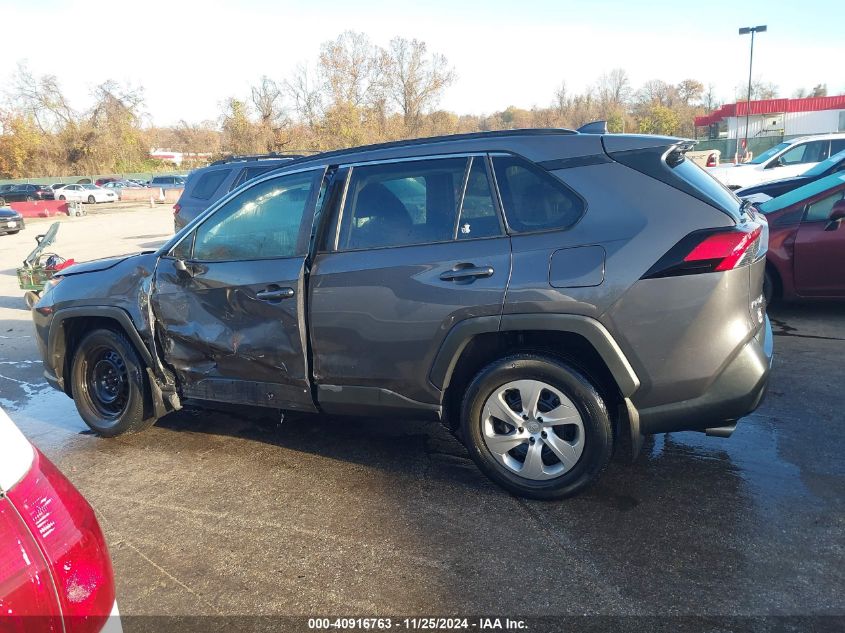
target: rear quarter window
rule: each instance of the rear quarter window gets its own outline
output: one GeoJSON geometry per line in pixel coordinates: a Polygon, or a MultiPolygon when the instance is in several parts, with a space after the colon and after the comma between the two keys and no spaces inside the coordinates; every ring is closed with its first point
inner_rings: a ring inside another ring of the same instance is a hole
{"type": "Polygon", "coordinates": [[[585,209],[585,204],[581,197],[556,178],[544,170],[523,159],[515,157],[493,157],[494,172],[508,225],[512,231],[516,233],[566,229],[578,222],[585,209]]]}
{"type": "Polygon", "coordinates": [[[202,200],[209,200],[227,177],[231,173],[231,169],[220,169],[206,172],[198,180],[191,193],[191,197],[202,200]]]}

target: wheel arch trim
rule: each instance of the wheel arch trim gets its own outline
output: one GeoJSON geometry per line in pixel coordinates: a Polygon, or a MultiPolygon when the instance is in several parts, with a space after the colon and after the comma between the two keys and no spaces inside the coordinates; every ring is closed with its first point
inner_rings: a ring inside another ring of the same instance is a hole
{"type": "Polygon", "coordinates": [[[153,358],[128,313],[119,307],[111,306],[87,306],[65,308],[57,311],[54,316],[50,325],[49,331],[47,353],[57,380],[66,391],[64,372],[67,340],[63,323],[69,319],[84,317],[94,317],[112,319],[120,325],[148,367],[155,367],[153,358]]]}
{"type": "Polygon", "coordinates": [[[449,384],[456,365],[468,343],[478,334],[524,330],[565,332],[580,335],[593,347],[602,359],[616,382],[623,397],[628,398],[640,387],[640,380],[624,353],[607,329],[598,320],[582,315],[530,313],[526,314],[507,314],[500,317],[479,317],[464,320],[455,325],[446,336],[433,362],[429,375],[430,382],[439,390],[445,391],[449,384]]]}

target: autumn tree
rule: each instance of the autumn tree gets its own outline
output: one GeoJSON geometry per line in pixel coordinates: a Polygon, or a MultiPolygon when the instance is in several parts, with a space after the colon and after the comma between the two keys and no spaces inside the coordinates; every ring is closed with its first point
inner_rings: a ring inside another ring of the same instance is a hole
{"type": "Polygon", "coordinates": [[[388,97],[400,110],[406,128],[410,134],[414,134],[420,125],[422,115],[438,103],[445,89],[454,82],[456,75],[443,55],[435,53],[429,54],[426,43],[416,39],[409,40],[401,37],[396,37],[391,41],[387,50],[384,65],[385,85],[388,97]]]}

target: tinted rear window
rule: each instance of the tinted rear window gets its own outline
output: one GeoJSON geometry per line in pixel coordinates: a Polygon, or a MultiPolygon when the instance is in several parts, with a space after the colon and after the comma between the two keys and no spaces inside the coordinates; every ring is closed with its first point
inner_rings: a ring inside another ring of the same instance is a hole
{"type": "Polygon", "coordinates": [[[722,211],[738,222],[741,217],[741,201],[728,189],[703,169],[685,157],[684,152],[676,147],[668,146],[659,146],[642,149],[611,153],[611,158],[627,166],[688,194],[722,211]]]}
{"type": "Polygon", "coordinates": [[[667,163],[676,175],[701,194],[699,198],[739,219],[741,201],[728,189],[701,167],[692,161],[673,152],[667,159],[667,163]]]}
{"type": "Polygon", "coordinates": [[[209,200],[214,194],[222,183],[230,173],[231,169],[220,169],[207,172],[200,177],[191,194],[191,197],[203,200],[209,200]]]}

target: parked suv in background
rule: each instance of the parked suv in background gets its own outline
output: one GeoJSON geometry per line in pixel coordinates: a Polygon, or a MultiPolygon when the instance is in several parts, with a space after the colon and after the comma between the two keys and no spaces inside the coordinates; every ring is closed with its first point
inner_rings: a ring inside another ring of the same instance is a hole
{"type": "Polygon", "coordinates": [[[513,130],[422,139],[332,152],[291,161],[224,196],[157,251],[70,266],[51,280],[33,313],[47,381],[74,398],[83,420],[100,435],[111,436],[141,430],[188,398],[311,412],[439,418],[459,436],[482,471],[513,493],[538,498],[557,498],[577,493],[599,476],[624,433],[638,449],[643,434],[694,429],[725,437],[761,401],[772,362],[772,335],[762,296],[768,230],[765,220],[683,155],[692,142],[669,137],[578,133],[566,130],[513,130]]]}
{"type": "Polygon", "coordinates": [[[184,176],[154,176],[148,185],[152,188],[169,189],[180,188],[184,187],[186,180],[184,176]]]}
{"type": "Polygon", "coordinates": [[[845,149],[845,132],[801,137],[785,141],[767,150],[747,163],[724,165],[707,169],[710,174],[732,189],[738,189],[775,180],[799,175],[810,168],[845,149]]]}
{"type": "Polygon", "coordinates": [[[266,155],[236,156],[217,161],[206,167],[194,170],[189,174],[182,194],[174,207],[174,225],[177,232],[222,197],[242,184],[254,178],[301,156],[292,155],[268,154],[266,155]]]}

